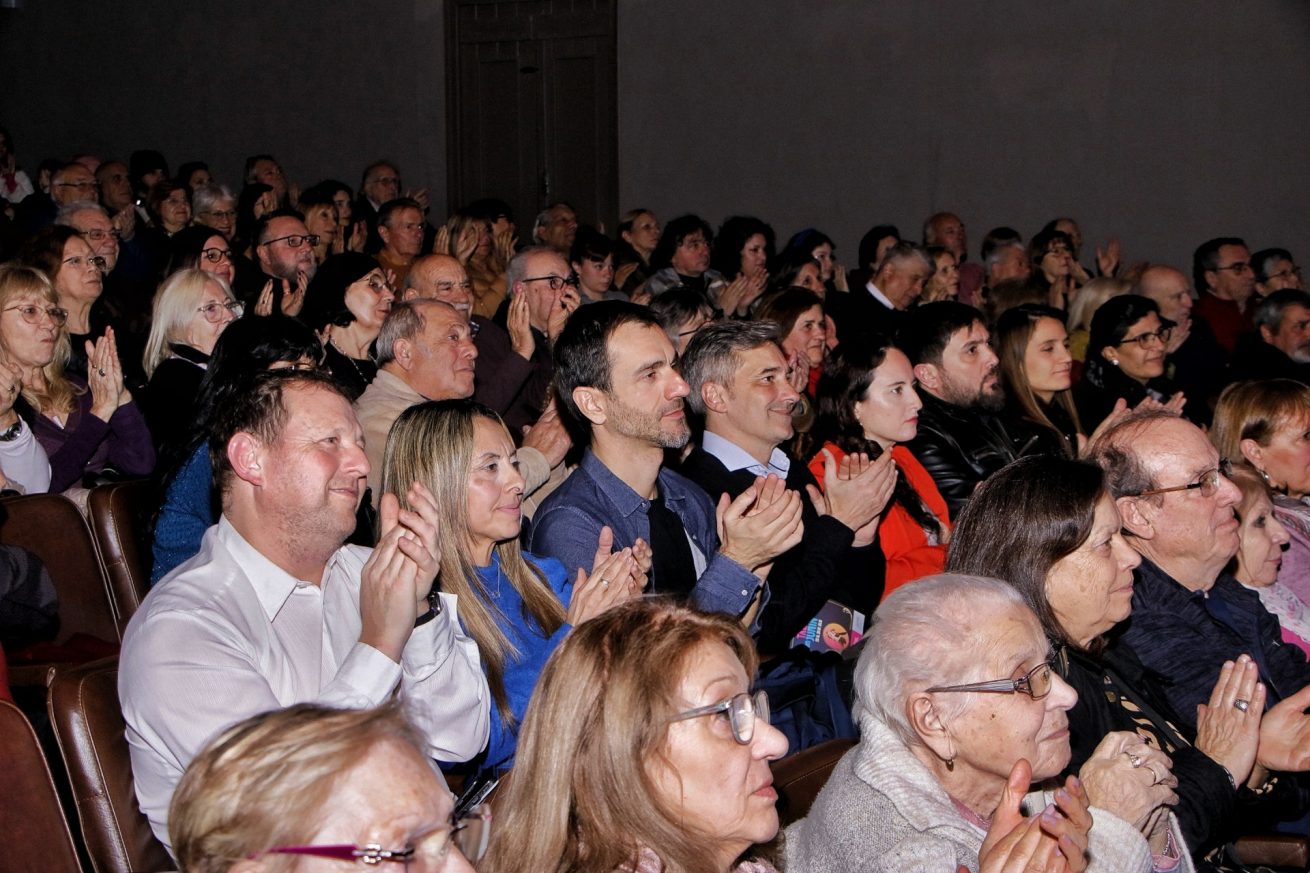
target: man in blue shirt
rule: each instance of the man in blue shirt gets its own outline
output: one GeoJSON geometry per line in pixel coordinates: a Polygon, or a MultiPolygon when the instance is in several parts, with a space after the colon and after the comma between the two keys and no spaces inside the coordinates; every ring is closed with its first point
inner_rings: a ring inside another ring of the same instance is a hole
{"type": "Polygon", "coordinates": [[[760,477],[733,502],[722,496],[717,505],[692,482],[664,467],[664,450],[684,447],[690,435],[683,404],[689,388],[675,369],[675,350],[653,316],[645,307],[618,301],[602,301],[574,312],[554,348],[556,398],[589,441],[579,468],[544,502],[534,518],[529,550],[560,559],[571,572],[591,566],[602,525],[613,529],[615,550],[634,544],[639,537],[652,546],[652,590],[684,597],[696,607],[743,617],[750,624],[768,592],[763,582],[774,558],[799,543],[803,530],[800,496],[775,476],[760,477]]]}

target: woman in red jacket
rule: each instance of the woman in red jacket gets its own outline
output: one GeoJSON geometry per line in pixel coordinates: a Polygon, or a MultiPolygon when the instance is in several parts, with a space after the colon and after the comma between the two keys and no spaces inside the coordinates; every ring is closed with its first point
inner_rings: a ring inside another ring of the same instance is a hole
{"type": "Polygon", "coordinates": [[[864,452],[874,459],[889,450],[900,473],[893,496],[880,524],[878,538],[887,560],[885,597],[899,585],[943,570],[951,527],[947,507],[931,476],[903,444],[917,435],[918,410],[923,406],[915,390],[913,370],[907,357],[884,338],[873,338],[863,342],[843,345],[829,358],[818,386],[819,415],[812,431],[810,467],[822,483],[825,450],[839,462],[847,453],[864,452]]]}

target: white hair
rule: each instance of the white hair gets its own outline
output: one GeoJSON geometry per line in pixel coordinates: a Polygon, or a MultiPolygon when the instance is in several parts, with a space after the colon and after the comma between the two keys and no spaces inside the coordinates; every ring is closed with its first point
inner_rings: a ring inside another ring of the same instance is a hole
{"type": "MultiPolygon", "coordinates": [[[[910,694],[938,684],[960,684],[993,677],[980,676],[988,668],[989,618],[1016,606],[1030,612],[1021,594],[1012,586],[994,578],[957,574],[939,574],[923,578],[899,588],[878,606],[854,673],[858,717],[875,717],[895,731],[907,745],[919,745],[919,740],[906,715],[905,703],[910,694]]],[[[961,711],[970,701],[970,694],[949,695],[947,718],[961,711]]]]}

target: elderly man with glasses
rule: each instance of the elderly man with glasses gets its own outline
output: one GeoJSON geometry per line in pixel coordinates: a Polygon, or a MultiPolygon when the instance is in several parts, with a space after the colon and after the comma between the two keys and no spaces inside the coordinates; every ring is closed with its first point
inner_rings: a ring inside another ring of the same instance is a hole
{"type": "MultiPolygon", "coordinates": [[[[1242,494],[1226,474],[1231,469],[1198,427],[1164,410],[1130,414],[1106,430],[1090,445],[1090,456],[1106,470],[1109,486],[1121,514],[1125,537],[1143,559],[1135,572],[1131,617],[1110,645],[1125,648],[1148,669],[1162,677],[1165,696],[1188,730],[1195,730],[1198,705],[1206,704],[1225,664],[1246,653],[1256,664],[1267,693],[1268,711],[1251,711],[1252,718],[1263,715],[1256,769],[1249,784],[1261,788],[1272,771],[1310,770],[1310,717],[1303,713],[1310,704],[1310,665],[1298,650],[1281,642],[1279,624],[1263,607],[1255,591],[1245,588],[1226,570],[1239,545],[1239,522],[1235,512],[1242,494]]],[[[1250,700],[1237,708],[1254,707],[1250,700]]]]}

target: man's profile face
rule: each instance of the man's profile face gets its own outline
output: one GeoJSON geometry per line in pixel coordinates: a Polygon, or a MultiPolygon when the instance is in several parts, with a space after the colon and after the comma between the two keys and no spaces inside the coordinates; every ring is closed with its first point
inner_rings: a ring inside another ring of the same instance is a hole
{"type": "Polygon", "coordinates": [[[542,244],[549,246],[559,252],[566,253],[571,249],[577,233],[578,223],[576,215],[572,209],[563,205],[557,205],[550,210],[547,221],[539,228],[538,235],[542,244]]]}
{"type": "Polygon", "coordinates": [[[1238,245],[1224,245],[1219,248],[1218,262],[1213,270],[1207,271],[1206,276],[1216,294],[1229,299],[1241,301],[1248,299],[1254,291],[1255,283],[1255,276],[1250,264],[1250,253],[1246,246],[1238,245]]]}
{"type": "Polygon", "coordinates": [[[454,257],[437,255],[425,258],[418,266],[410,271],[407,280],[411,286],[404,291],[404,299],[434,299],[448,304],[453,307],[467,319],[471,310],[472,298],[472,287],[464,266],[454,257]]]}
{"type": "Polygon", "coordinates": [[[56,204],[62,205],[82,200],[96,200],[97,186],[94,174],[81,164],[74,164],[56,173],[52,181],[51,196],[56,204]]]}
{"type": "Polygon", "coordinates": [[[976,321],[968,328],[962,328],[954,332],[942,355],[942,361],[938,368],[941,384],[940,392],[941,398],[953,404],[968,408],[981,408],[993,411],[1001,409],[1004,398],[998,375],[998,357],[989,345],[989,333],[982,323],[976,321]]]}
{"type": "Polygon", "coordinates": [[[1162,317],[1182,326],[1190,320],[1190,315],[1194,302],[1191,295],[1190,283],[1185,275],[1174,269],[1152,270],[1151,274],[1143,284],[1145,295],[1157,303],[1162,317]]]}
{"type": "Polygon", "coordinates": [[[964,224],[956,215],[948,214],[936,220],[934,227],[934,233],[937,244],[951,251],[959,259],[963,259],[967,246],[967,238],[964,224]]]}
{"type": "Polygon", "coordinates": [[[666,448],[682,448],[691,436],[684,409],[684,400],[690,389],[674,367],[674,350],[665,333],[656,326],[629,322],[616,329],[607,341],[607,354],[611,371],[611,388],[605,395],[606,419],[603,426],[611,433],[648,445],[666,448]]]}
{"type": "Polygon", "coordinates": [[[1310,363],[1310,310],[1299,304],[1291,304],[1284,309],[1278,331],[1270,337],[1263,330],[1262,333],[1268,342],[1299,363],[1310,363]]]}
{"type": "Polygon", "coordinates": [[[879,288],[898,309],[904,310],[920,296],[927,280],[932,274],[932,269],[919,258],[906,258],[888,264],[881,277],[883,281],[879,288]]]}
{"type": "Polygon", "coordinates": [[[791,385],[787,358],[775,344],[770,342],[756,348],[737,353],[738,366],[730,383],[723,387],[724,416],[736,430],[762,445],[776,446],[791,438],[794,432],[792,414],[799,395],[791,385]]]}
{"type": "Polygon", "coordinates": [[[255,182],[267,185],[272,188],[275,195],[281,202],[285,196],[287,191],[287,183],[282,168],[277,161],[269,159],[261,159],[254,164],[253,173],[255,182]]]}
{"type": "Polygon", "coordinates": [[[313,277],[317,267],[312,248],[306,240],[302,239],[299,246],[293,247],[287,237],[308,237],[308,231],[302,221],[290,216],[279,216],[268,223],[263,238],[272,242],[257,246],[257,254],[262,268],[266,274],[296,282],[298,271],[304,271],[309,278],[313,277]]]}
{"type": "Polygon", "coordinates": [[[364,450],[364,435],[349,401],[339,393],[319,386],[287,386],[283,392],[286,414],[282,432],[271,445],[264,447],[265,460],[261,464],[264,479],[257,498],[259,511],[281,521],[280,527],[316,541],[340,544],[355,529],[357,508],[364,492],[369,466],[364,450]]]}
{"type": "Polygon", "coordinates": [[[411,368],[406,377],[412,388],[429,400],[463,399],[471,396],[474,390],[476,349],[466,317],[447,305],[425,305],[419,310],[425,327],[413,342],[411,368]]]}
{"type": "Polygon", "coordinates": [[[994,264],[990,274],[991,284],[1010,279],[1027,279],[1032,271],[1030,261],[1022,247],[1017,245],[1008,245],[1003,250],[998,260],[994,264]]]}
{"type": "Polygon", "coordinates": [[[102,163],[95,175],[100,184],[101,203],[107,208],[115,212],[133,206],[133,194],[129,172],[127,166],[117,161],[102,163]]]}
{"type": "Polygon", "coordinates": [[[516,286],[516,293],[524,294],[528,302],[530,324],[539,331],[545,332],[551,316],[560,303],[560,298],[564,291],[563,287],[552,291],[550,279],[554,278],[562,280],[570,278],[572,274],[571,268],[563,256],[553,251],[532,252],[527,256],[525,280],[516,286]]]}

